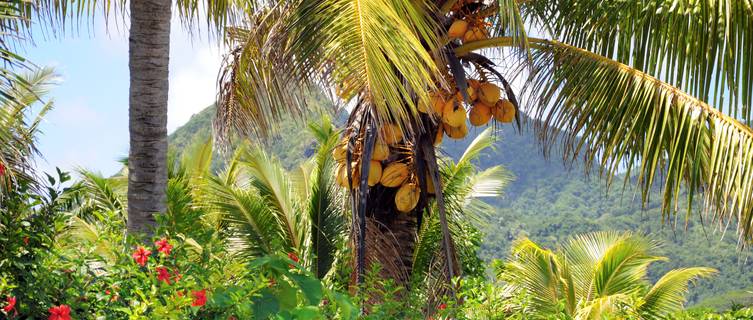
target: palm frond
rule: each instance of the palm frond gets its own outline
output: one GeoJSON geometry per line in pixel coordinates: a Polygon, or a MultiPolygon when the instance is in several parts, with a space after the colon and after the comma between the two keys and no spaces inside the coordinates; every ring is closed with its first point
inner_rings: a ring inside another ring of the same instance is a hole
{"type": "Polygon", "coordinates": [[[336,146],[338,139],[337,132],[333,130],[328,119],[323,119],[322,126],[312,123],[308,126],[320,142],[315,159],[315,164],[310,183],[310,190],[308,200],[308,216],[311,224],[310,233],[311,244],[310,248],[313,258],[312,271],[321,279],[330,271],[335,259],[335,254],[339,247],[344,244],[347,217],[342,206],[344,202],[343,195],[334,180],[335,172],[334,168],[335,162],[331,155],[332,149],[336,146]]]}
{"type": "Polygon", "coordinates": [[[593,271],[593,279],[590,286],[593,297],[603,297],[620,293],[628,293],[641,288],[645,283],[648,271],[648,267],[651,263],[667,259],[657,256],[651,254],[655,249],[651,242],[639,237],[632,236],[630,237],[625,237],[610,245],[596,264],[593,271]]]}
{"type": "Polygon", "coordinates": [[[681,310],[686,300],[685,296],[689,289],[689,284],[695,281],[696,279],[709,277],[717,273],[717,270],[710,268],[697,267],[695,268],[687,268],[672,270],[667,273],[659,279],[644,297],[643,302],[637,310],[640,314],[646,318],[661,318],[681,310]]]}
{"type": "MultiPolygon", "coordinates": [[[[565,266],[561,262],[559,257],[551,251],[540,247],[526,238],[515,241],[511,248],[511,261],[506,264],[501,278],[516,288],[530,294],[532,307],[540,314],[557,314],[561,311],[559,305],[565,298],[565,294],[569,292],[570,280],[562,277],[565,266]]],[[[567,306],[572,310],[575,306],[567,306]]]]}
{"type": "Polygon", "coordinates": [[[593,320],[604,319],[619,318],[619,313],[623,312],[626,306],[632,305],[632,296],[625,294],[613,294],[606,296],[597,298],[587,302],[586,306],[579,308],[575,315],[575,319],[580,320],[593,320]]]}
{"type": "MultiPolygon", "coordinates": [[[[722,227],[736,219],[741,245],[753,240],[753,175],[746,174],[753,170],[753,129],[724,114],[705,103],[647,74],[596,54],[555,41],[536,40],[529,38],[535,49],[534,58],[535,72],[531,73],[523,92],[528,98],[528,111],[543,121],[535,127],[548,147],[560,141],[558,136],[564,134],[565,159],[571,161],[584,154],[587,171],[595,165],[609,180],[625,169],[626,184],[635,170],[639,171],[638,182],[641,186],[643,203],[648,203],[649,191],[659,182],[663,190],[663,213],[666,218],[678,218],[679,204],[684,192],[688,203],[686,220],[690,215],[696,194],[703,192],[704,212],[722,227]],[[658,176],[663,176],[663,181],[657,182],[658,176]]],[[[457,50],[465,52],[489,45],[509,45],[510,39],[497,38],[457,50]]]]}
{"type": "Polygon", "coordinates": [[[211,176],[207,178],[205,197],[202,202],[209,210],[222,213],[223,218],[230,230],[229,244],[233,251],[241,255],[253,257],[281,252],[291,252],[293,245],[286,236],[284,230],[279,229],[280,224],[275,213],[271,209],[266,200],[258,195],[254,189],[240,188],[227,184],[220,178],[211,176]]]}
{"type": "Polygon", "coordinates": [[[301,208],[297,205],[301,203],[300,199],[293,191],[291,182],[287,173],[278,160],[274,159],[260,148],[255,148],[246,155],[243,162],[244,168],[249,175],[249,183],[258,194],[258,196],[266,202],[268,207],[272,210],[282,225],[287,240],[293,248],[302,249],[303,241],[307,232],[308,225],[304,223],[304,217],[298,213],[301,208]]]}
{"type": "Polygon", "coordinates": [[[734,117],[750,122],[753,114],[753,59],[749,53],[753,50],[753,9],[749,0],[709,1],[644,0],[640,1],[598,0],[572,0],[540,1],[527,1],[523,4],[525,12],[534,23],[546,25],[554,38],[626,64],[682,89],[708,103],[727,108],[734,117]]]}

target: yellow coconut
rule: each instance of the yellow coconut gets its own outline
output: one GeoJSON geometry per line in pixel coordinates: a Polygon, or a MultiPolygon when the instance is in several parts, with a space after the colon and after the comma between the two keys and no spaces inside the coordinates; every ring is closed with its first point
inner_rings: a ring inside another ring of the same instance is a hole
{"type": "Polygon", "coordinates": [[[403,139],[403,134],[399,127],[394,124],[389,123],[384,125],[381,136],[384,138],[384,142],[389,145],[393,145],[399,142],[403,139]]]}
{"type": "Polygon", "coordinates": [[[384,168],[380,180],[381,184],[386,187],[397,187],[401,185],[407,178],[409,174],[409,169],[407,165],[403,163],[391,163],[384,168]]]}
{"type": "Polygon", "coordinates": [[[376,140],[374,147],[374,151],[373,149],[371,160],[380,161],[386,160],[389,156],[389,148],[387,144],[378,139],[376,140]]]}
{"type": "Polygon", "coordinates": [[[431,96],[431,106],[433,111],[435,115],[441,116],[446,101],[443,95],[443,93],[439,92],[436,93],[431,96]]]}
{"type": "Polygon", "coordinates": [[[509,101],[505,99],[499,99],[495,106],[493,111],[495,120],[504,123],[508,123],[512,122],[515,117],[516,111],[514,105],[509,101]]]}
{"type": "Polygon", "coordinates": [[[474,126],[481,126],[487,124],[490,120],[492,116],[491,107],[482,102],[476,102],[470,111],[469,116],[470,123],[474,126]]]}
{"type": "Polygon", "coordinates": [[[504,123],[510,123],[514,120],[516,112],[514,105],[508,100],[504,99],[500,99],[495,105],[494,116],[495,120],[504,123]]]}
{"type": "Polygon", "coordinates": [[[380,180],[382,175],[382,167],[380,162],[378,161],[370,161],[368,180],[368,185],[370,186],[374,186],[379,183],[380,180]]]}
{"type": "Polygon", "coordinates": [[[479,100],[485,103],[490,106],[495,105],[500,98],[500,88],[493,83],[485,82],[480,85],[478,91],[479,100]]]}
{"type": "Polygon", "coordinates": [[[444,124],[444,130],[450,138],[455,139],[463,139],[468,133],[468,128],[466,123],[464,120],[460,126],[456,127],[449,126],[448,124],[444,124]]]}
{"type": "Polygon", "coordinates": [[[443,122],[449,124],[450,126],[457,127],[461,123],[465,122],[466,117],[466,113],[464,108],[461,102],[456,99],[452,99],[445,104],[444,109],[442,115],[443,122]]]}
{"type": "Polygon", "coordinates": [[[472,87],[469,85],[467,88],[467,93],[470,100],[472,102],[476,101],[478,97],[476,89],[472,87]]]}
{"type": "Polygon", "coordinates": [[[485,39],[488,37],[484,28],[480,27],[473,27],[466,31],[466,32],[463,37],[463,42],[471,42],[485,39]]]}
{"type": "Polygon", "coordinates": [[[433,145],[436,146],[437,146],[442,142],[443,138],[443,130],[442,126],[439,126],[438,130],[437,128],[437,133],[436,133],[433,145]]]}
{"type": "Polygon", "coordinates": [[[399,188],[395,196],[395,202],[397,209],[401,212],[410,212],[415,208],[418,203],[420,196],[420,190],[416,184],[411,182],[403,185],[399,188]]]}
{"type": "Polygon", "coordinates": [[[450,39],[456,39],[460,38],[464,36],[468,29],[469,23],[463,20],[457,20],[452,23],[452,24],[449,29],[447,34],[450,39]]]}
{"type": "Polygon", "coordinates": [[[347,169],[345,165],[343,164],[339,164],[337,168],[337,172],[336,179],[337,184],[342,187],[348,187],[347,174],[347,169]]]}

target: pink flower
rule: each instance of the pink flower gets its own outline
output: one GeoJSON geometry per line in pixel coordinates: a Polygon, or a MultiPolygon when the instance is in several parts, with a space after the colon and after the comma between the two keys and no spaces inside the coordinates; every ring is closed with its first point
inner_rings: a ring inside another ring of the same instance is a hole
{"type": "Polygon", "coordinates": [[[10,296],[9,295],[6,299],[6,301],[8,304],[4,307],[2,309],[5,313],[9,313],[14,310],[16,302],[16,297],[10,296]]]}
{"type": "Polygon", "coordinates": [[[159,252],[165,255],[165,256],[169,256],[173,247],[168,241],[166,238],[163,238],[155,242],[155,244],[157,247],[158,252],[159,252]]]}
{"type": "Polygon", "coordinates": [[[157,276],[158,280],[159,281],[163,281],[168,284],[170,284],[170,276],[171,276],[167,268],[163,267],[157,267],[156,270],[158,274],[157,276]]]}
{"type": "Polygon", "coordinates": [[[48,320],[71,320],[70,313],[70,307],[66,305],[61,305],[59,306],[54,306],[48,309],[49,314],[48,320]]]}
{"type": "Polygon", "coordinates": [[[145,265],[147,261],[149,256],[151,255],[151,251],[144,248],[145,247],[139,246],[136,250],[132,255],[132,256],[136,263],[140,265],[140,266],[144,266],[145,265]]]}
{"type": "Polygon", "coordinates": [[[206,293],[206,289],[202,289],[202,290],[192,292],[194,299],[191,305],[196,307],[200,307],[205,305],[207,300],[206,293]]]}

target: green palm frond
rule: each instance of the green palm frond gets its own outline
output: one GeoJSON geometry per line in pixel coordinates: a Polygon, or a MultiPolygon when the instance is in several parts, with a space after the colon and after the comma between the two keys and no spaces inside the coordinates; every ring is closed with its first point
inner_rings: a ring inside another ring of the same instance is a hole
{"type": "Polygon", "coordinates": [[[532,299],[532,315],[536,318],[545,318],[562,312],[570,318],[581,319],[604,319],[608,318],[653,319],[661,318],[682,308],[688,289],[688,283],[698,278],[711,276],[716,270],[708,268],[695,268],[679,269],[668,272],[651,288],[647,275],[649,263],[666,259],[653,255],[658,249],[659,244],[646,238],[627,232],[595,232],[572,237],[557,253],[545,249],[525,238],[515,241],[512,247],[510,260],[500,271],[500,278],[532,299]]]}
{"type": "Polygon", "coordinates": [[[220,212],[229,230],[230,236],[228,242],[233,251],[241,255],[253,257],[281,252],[290,252],[294,245],[286,236],[285,231],[280,229],[280,222],[266,200],[257,194],[255,190],[226,184],[220,177],[207,177],[205,187],[205,197],[201,202],[211,211],[220,212]]]}
{"type": "Polygon", "coordinates": [[[700,278],[704,278],[709,277],[717,273],[717,270],[710,268],[697,267],[695,268],[687,268],[672,270],[667,273],[658,280],[645,296],[642,303],[637,311],[646,318],[662,318],[675,312],[681,310],[686,300],[685,296],[688,291],[689,284],[700,278]]]}
{"type": "Polygon", "coordinates": [[[281,4],[272,8],[253,13],[247,17],[249,28],[237,27],[230,28],[226,33],[226,42],[232,49],[224,60],[219,79],[219,91],[216,117],[214,123],[215,136],[220,143],[226,144],[233,134],[265,137],[275,129],[274,124],[286,117],[301,118],[305,105],[303,91],[313,85],[309,75],[297,58],[288,54],[291,50],[288,38],[287,24],[292,14],[290,7],[281,4]]]}
{"type": "Polygon", "coordinates": [[[667,259],[649,254],[656,249],[653,243],[632,235],[631,237],[625,237],[610,245],[596,264],[593,271],[593,276],[589,292],[596,297],[603,297],[620,293],[629,293],[635,290],[641,289],[648,273],[648,267],[651,263],[667,259]]]}
{"type": "Polygon", "coordinates": [[[437,26],[431,16],[432,7],[430,1],[384,0],[330,0],[326,1],[303,1],[298,8],[298,19],[294,20],[292,29],[297,31],[290,47],[297,53],[316,53],[309,58],[318,63],[333,63],[331,76],[335,82],[341,85],[340,91],[347,97],[358,95],[360,100],[366,101],[377,109],[379,121],[397,120],[398,124],[406,124],[417,113],[413,95],[418,95],[419,101],[428,101],[428,90],[432,87],[438,73],[437,67],[430,53],[438,47],[437,26]]]}
{"type": "Polygon", "coordinates": [[[311,224],[310,235],[311,242],[310,249],[313,260],[312,271],[321,279],[329,272],[335,260],[335,253],[344,243],[347,220],[346,211],[342,206],[344,202],[344,196],[334,180],[335,172],[335,162],[331,155],[332,150],[338,142],[338,133],[334,131],[328,119],[323,119],[321,125],[310,122],[309,127],[320,142],[315,158],[315,165],[313,169],[308,198],[308,218],[311,224]]]}
{"type": "Polygon", "coordinates": [[[53,106],[51,101],[44,102],[45,97],[49,92],[50,88],[57,83],[58,76],[51,68],[40,68],[21,74],[4,74],[11,78],[8,82],[0,81],[0,146],[0,163],[6,171],[0,178],[0,189],[5,190],[14,182],[22,181],[31,182],[35,181],[35,174],[32,163],[34,157],[38,155],[38,151],[36,147],[36,138],[39,133],[39,124],[42,118],[53,106]],[[36,109],[37,102],[42,102],[41,108],[36,109]]]}
{"type": "Polygon", "coordinates": [[[125,208],[126,200],[125,192],[126,186],[123,182],[115,179],[106,178],[99,174],[82,169],[77,170],[81,178],[80,183],[82,187],[82,191],[86,194],[85,203],[80,206],[89,210],[109,211],[122,213],[125,208]]]}
{"type": "MultiPolygon", "coordinates": [[[[742,244],[753,240],[753,175],[747,174],[753,170],[753,129],[752,129],[695,98],[645,73],[599,55],[558,42],[529,38],[535,51],[533,55],[535,68],[523,90],[523,95],[528,97],[528,111],[543,122],[535,127],[548,147],[560,142],[559,136],[564,134],[565,158],[571,161],[584,154],[587,170],[595,166],[610,180],[625,169],[625,184],[637,170],[638,183],[642,186],[642,202],[647,203],[650,190],[658,183],[663,188],[663,212],[666,218],[678,217],[679,202],[684,196],[688,201],[687,214],[689,218],[696,194],[703,192],[704,212],[710,216],[709,220],[725,225],[735,219],[738,223],[739,238],[742,244]]],[[[464,52],[491,45],[510,45],[509,37],[485,40],[457,51],[464,52]]]]}
{"type": "Polygon", "coordinates": [[[557,255],[551,251],[540,247],[528,239],[524,238],[515,241],[512,245],[511,250],[513,259],[505,265],[504,271],[501,275],[502,279],[506,281],[512,286],[529,294],[531,298],[531,306],[537,313],[554,315],[560,313],[560,302],[565,300],[565,294],[571,290],[565,288],[570,286],[571,281],[562,277],[565,266],[557,255]]]}
{"type": "Polygon", "coordinates": [[[258,195],[275,214],[282,225],[286,240],[290,241],[290,245],[300,251],[308,227],[299,211],[300,198],[295,193],[289,176],[279,161],[273,158],[260,148],[255,148],[244,157],[243,167],[249,175],[249,183],[258,195]]]}
{"type": "Polygon", "coordinates": [[[618,318],[622,318],[627,308],[625,307],[632,305],[634,299],[631,295],[625,294],[614,294],[597,298],[587,302],[587,305],[578,309],[574,318],[577,320],[594,320],[618,318]]]}
{"type": "Polygon", "coordinates": [[[753,50],[753,7],[749,0],[711,1],[663,0],[621,1],[617,0],[573,0],[539,1],[524,1],[523,7],[529,18],[538,24],[547,26],[555,39],[629,65],[682,89],[708,103],[727,108],[734,117],[739,117],[744,121],[750,121],[753,114],[753,59],[749,53],[753,50]]]}

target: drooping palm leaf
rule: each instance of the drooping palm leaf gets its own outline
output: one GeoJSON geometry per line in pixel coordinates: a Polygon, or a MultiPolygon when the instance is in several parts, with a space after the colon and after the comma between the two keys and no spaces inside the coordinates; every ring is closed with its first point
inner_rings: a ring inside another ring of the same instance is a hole
{"type": "MultiPolygon", "coordinates": [[[[647,203],[650,189],[654,187],[658,177],[663,176],[663,212],[667,218],[674,216],[679,209],[679,201],[685,191],[688,202],[688,216],[696,193],[704,192],[704,208],[714,222],[724,225],[733,220],[737,221],[741,244],[753,240],[753,174],[753,141],[753,130],[701,101],[647,74],[596,54],[558,42],[529,38],[535,51],[534,56],[535,72],[531,73],[523,92],[529,98],[528,111],[543,121],[536,128],[547,147],[559,142],[559,135],[564,133],[565,157],[569,162],[584,154],[587,169],[595,165],[610,179],[617,173],[626,170],[626,179],[632,178],[631,173],[638,170],[638,182],[642,187],[642,200],[647,203]]],[[[457,50],[463,52],[493,45],[510,45],[510,38],[498,38],[479,42],[457,50]]]]}
{"type": "Polygon", "coordinates": [[[682,89],[708,103],[721,108],[726,107],[734,117],[749,121],[753,115],[753,59],[749,53],[753,50],[753,6],[749,0],[710,1],[664,0],[620,1],[616,0],[572,0],[540,1],[527,1],[523,4],[524,10],[536,24],[547,25],[554,38],[574,46],[579,47],[626,64],[682,89]]]}

